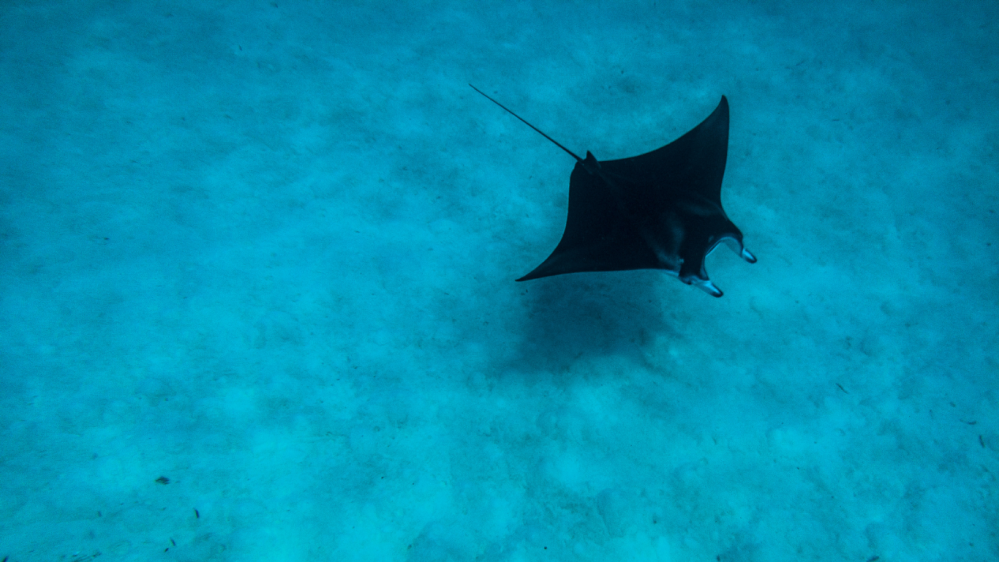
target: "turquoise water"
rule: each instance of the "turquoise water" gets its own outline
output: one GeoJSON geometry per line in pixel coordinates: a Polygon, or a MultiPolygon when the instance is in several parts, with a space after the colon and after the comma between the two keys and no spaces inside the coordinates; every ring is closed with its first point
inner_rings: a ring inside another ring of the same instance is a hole
{"type": "Polygon", "coordinates": [[[0,11],[0,557],[9,560],[327,560],[990,561],[999,559],[998,243],[999,179],[999,9],[994,2],[533,2],[6,2],[0,11]],[[726,296],[714,299],[657,271],[576,274],[514,284],[552,252],[565,224],[571,158],[467,87],[471,81],[575,152],[610,159],[638,155],[675,139],[706,117],[724,93],[731,104],[730,145],[722,201],[760,263],[748,265],[725,249],[708,258],[708,272],[726,296]]]}

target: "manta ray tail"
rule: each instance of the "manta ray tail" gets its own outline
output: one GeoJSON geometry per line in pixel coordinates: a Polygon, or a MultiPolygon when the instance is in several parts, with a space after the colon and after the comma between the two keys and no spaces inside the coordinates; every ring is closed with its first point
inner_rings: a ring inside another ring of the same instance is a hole
{"type": "Polygon", "coordinates": [[[470,87],[500,107],[530,127],[550,141],[570,155],[577,161],[582,163],[583,159],[553,139],[548,135],[522,118],[518,115],[509,109],[474,86],[469,84],[470,87]]]}

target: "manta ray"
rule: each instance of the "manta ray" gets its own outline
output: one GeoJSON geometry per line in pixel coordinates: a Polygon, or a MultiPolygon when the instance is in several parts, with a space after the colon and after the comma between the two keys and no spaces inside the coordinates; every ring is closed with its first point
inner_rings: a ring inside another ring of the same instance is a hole
{"type": "Polygon", "coordinates": [[[598,161],[590,151],[581,158],[490,96],[469,84],[476,91],[539,133],[574,158],[576,162],[570,176],[568,214],[562,239],[548,258],[532,271],[516,281],[525,281],[569,273],[659,269],[676,276],[683,283],[696,286],[717,298],[724,294],[709,278],[705,268],[705,258],[723,242],[750,264],[757,258],[744,247],[742,233],[728,217],[721,204],[720,194],[727,156],[730,107],[724,95],[715,110],[701,123],[676,140],[651,152],[628,158],[598,161]]]}

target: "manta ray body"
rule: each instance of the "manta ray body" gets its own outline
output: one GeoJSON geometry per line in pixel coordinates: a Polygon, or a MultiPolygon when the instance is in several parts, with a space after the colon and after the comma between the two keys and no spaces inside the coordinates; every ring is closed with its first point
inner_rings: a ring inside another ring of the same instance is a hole
{"type": "Polygon", "coordinates": [[[568,215],[562,239],[549,257],[531,272],[516,281],[524,281],[567,273],[659,269],[676,276],[684,283],[697,286],[712,296],[721,297],[724,293],[708,278],[704,259],[723,242],[750,264],[758,261],[743,245],[743,234],[727,216],[721,204],[720,194],[727,156],[730,105],[724,95],[714,111],[700,124],[673,142],[645,154],[623,159],[598,161],[589,151],[581,158],[485,93],[470,85],[476,91],[542,135],[577,160],[570,177],[568,215]]]}

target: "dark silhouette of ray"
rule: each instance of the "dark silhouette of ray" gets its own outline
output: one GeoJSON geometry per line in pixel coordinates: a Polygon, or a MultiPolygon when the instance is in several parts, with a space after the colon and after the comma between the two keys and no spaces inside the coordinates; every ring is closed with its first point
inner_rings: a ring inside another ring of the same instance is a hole
{"type": "Polygon", "coordinates": [[[722,241],[750,264],[757,260],[744,246],[742,233],[727,216],[722,207],[720,194],[727,156],[729,120],[729,105],[724,95],[715,110],[700,124],[676,140],[660,148],[638,156],[616,160],[598,161],[589,151],[581,158],[485,93],[470,85],[475,90],[542,135],[574,158],[577,162],[570,176],[568,217],[563,237],[551,255],[535,269],[516,281],[524,281],[568,273],[649,269],[664,270],[716,297],[724,294],[708,279],[704,260],[722,241]]]}

